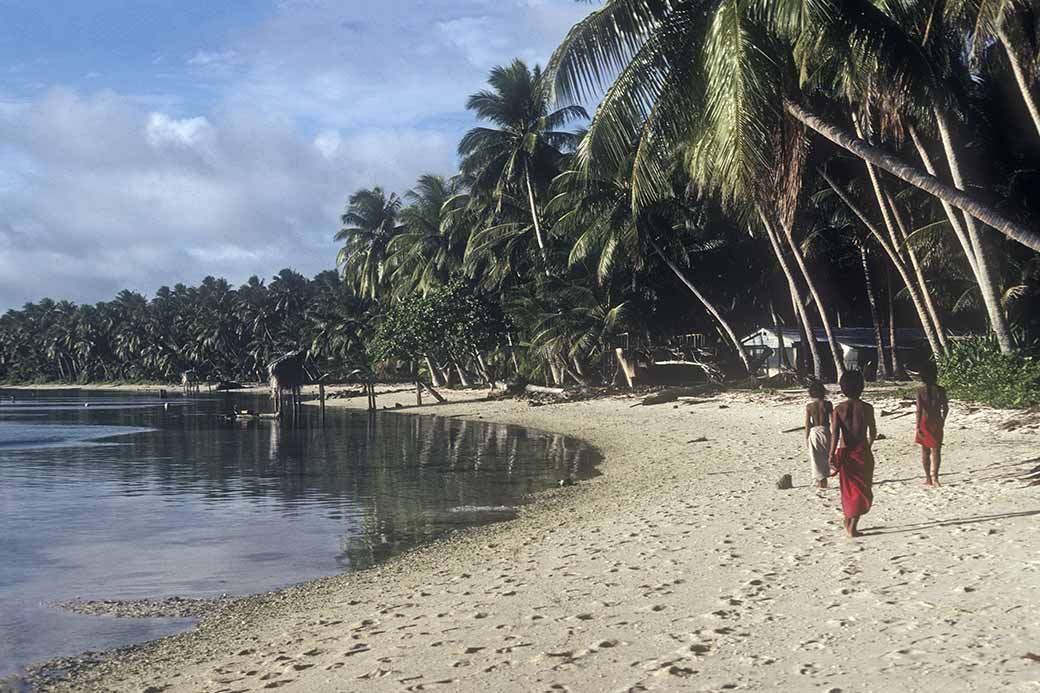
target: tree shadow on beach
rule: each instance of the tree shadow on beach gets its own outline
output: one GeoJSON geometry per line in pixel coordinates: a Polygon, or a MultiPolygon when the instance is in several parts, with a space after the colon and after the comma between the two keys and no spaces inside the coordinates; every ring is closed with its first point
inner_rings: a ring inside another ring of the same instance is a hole
{"type": "Polygon", "coordinates": [[[862,537],[920,531],[935,528],[958,526],[1024,517],[1030,517],[1040,515],[1040,510],[1016,512],[948,519],[890,527],[883,525],[872,527],[861,532],[862,537]]]}

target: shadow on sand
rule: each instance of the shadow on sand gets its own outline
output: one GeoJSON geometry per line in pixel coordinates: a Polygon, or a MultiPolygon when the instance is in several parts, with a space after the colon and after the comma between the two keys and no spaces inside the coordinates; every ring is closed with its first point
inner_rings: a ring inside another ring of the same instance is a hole
{"type": "Polygon", "coordinates": [[[883,535],[919,531],[935,528],[975,524],[1022,517],[1029,517],[1040,515],[1040,510],[1018,512],[976,516],[964,518],[957,518],[946,520],[939,520],[928,522],[890,527],[882,525],[861,530],[861,536],[883,535]]]}

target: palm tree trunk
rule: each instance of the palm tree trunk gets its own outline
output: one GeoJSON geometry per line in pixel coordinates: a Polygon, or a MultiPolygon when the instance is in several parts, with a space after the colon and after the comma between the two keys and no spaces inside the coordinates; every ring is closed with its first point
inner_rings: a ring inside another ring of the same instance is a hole
{"type": "MultiPolygon", "coordinates": [[[[898,251],[902,246],[908,233],[904,225],[901,215],[892,198],[883,187],[875,168],[870,162],[864,162],[876,198],[881,212],[883,222],[893,247],[898,251]]],[[[931,321],[939,341],[944,351],[948,348],[942,326],[923,275],[916,253],[913,249],[907,246],[905,252],[913,268],[918,285],[918,289],[922,296],[928,316],[931,321]]],[[[856,133],[861,139],[863,136],[860,127],[856,124],[856,133]]]]}
{"type": "Polygon", "coordinates": [[[507,341],[509,348],[511,359],[515,370],[515,374],[519,377],[520,368],[516,354],[514,345],[511,334],[507,332],[507,341]]]}
{"type": "Polygon", "coordinates": [[[431,378],[431,383],[433,387],[441,387],[443,383],[441,376],[429,357],[425,357],[425,362],[431,378]]]}
{"type": "MultiPolygon", "coordinates": [[[[949,203],[940,200],[945,213],[966,257],[978,284],[979,274],[974,253],[968,238],[957,213],[949,203]]],[[[915,127],[911,124],[909,131],[912,140],[924,166],[930,175],[936,176],[936,170],[930,157],[919,136],[915,127]]]]}
{"type": "Polygon", "coordinates": [[[1012,43],[1002,26],[997,33],[998,38],[1005,51],[1014,75],[1016,83],[1030,115],[1038,134],[1040,134],[1040,111],[1030,89],[1027,77],[1019,59],[1013,48],[1012,43]]]}
{"type": "Polygon", "coordinates": [[[870,271],[866,243],[859,243],[858,247],[864,274],[865,284],[874,330],[877,349],[877,380],[887,380],[888,372],[883,343],[883,338],[881,321],[878,313],[877,304],[870,271]]]}
{"type": "Polygon", "coordinates": [[[805,341],[810,351],[813,363],[814,376],[819,381],[822,377],[822,364],[809,318],[801,299],[801,295],[794,275],[783,253],[774,228],[759,208],[758,212],[772,249],[787,279],[795,313],[801,323],[806,336],[805,341]]]}
{"type": "Polygon", "coordinates": [[[790,368],[790,363],[787,357],[784,338],[782,332],[782,328],[779,317],[775,309],[772,299],[770,299],[769,304],[770,311],[774,325],[774,329],[777,335],[779,352],[778,357],[778,370],[785,368],[790,368]]]}
{"type": "Polygon", "coordinates": [[[885,271],[889,320],[891,372],[893,378],[899,380],[905,380],[905,374],[898,357],[897,346],[897,331],[895,319],[895,311],[894,292],[889,269],[886,266],[885,271]]]}
{"type": "Polygon", "coordinates": [[[544,261],[546,258],[546,252],[541,231],[540,224],[535,201],[535,198],[529,172],[525,166],[525,180],[528,196],[531,214],[537,243],[544,261]]]}
{"type": "Polygon", "coordinates": [[[790,227],[781,221],[781,226],[789,246],[816,305],[817,311],[820,316],[832,355],[838,379],[845,373],[844,355],[835,338],[830,320],[814,281],[808,270],[801,252],[794,240],[790,227]]]}
{"type": "Polygon", "coordinates": [[[820,175],[825,181],[875,238],[885,251],[902,278],[917,312],[923,329],[928,340],[934,356],[938,358],[942,353],[942,349],[915,284],[898,253],[877,227],[873,224],[865,214],[834,181],[826,172],[820,169],[820,175]]]}
{"type": "Polygon", "coordinates": [[[701,303],[723,329],[736,350],[748,374],[752,376],[750,361],[745,348],[729,324],[714,306],[694,285],[674,262],[666,256],[655,240],[648,235],[649,242],[656,253],[666,264],[679,279],[701,303]]]}
{"type": "Polygon", "coordinates": [[[454,360],[454,364],[459,377],[461,386],[465,388],[471,387],[471,384],[467,377],[465,372],[461,364],[458,360],[454,360]]]}
{"type": "Polygon", "coordinates": [[[932,297],[924,276],[916,251],[905,242],[910,233],[902,215],[889,193],[885,190],[884,199],[891,210],[896,224],[895,229],[896,233],[897,247],[904,246],[919,287],[926,309],[933,323],[937,337],[944,351],[949,349],[942,322],[935,307],[932,297]]]}
{"type": "MultiPolygon", "coordinates": [[[[965,212],[964,217],[967,234],[973,250],[978,271],[977,276],[981,293],[990,319],[990,325],[997,338],[1002,353],[1011,353],[1014,349],[1009,327],[996,291],[996,284],[991,272],[980,233],[971,214],[965,212]]],[[[935,115],[936,121],[954,185],[959,189],[964,190],[964,182],[960,169],[958,157],[950,136],[949,125],[945,115],[936,108],[935,115]]]]}
{"type": "Polygon", "coordinates": [[[902,160],[849,134],[843,130],[825,121],[802,106],[791,101],[785,101],[785,110],[793,117],[807,127],[841,147],[915,187],[921,189],[971,215],[1005,234],[1009,238],[1040,253],[1040,234],[1033,230],[1013,221],[992,206],[985,204],[906,163],[902,160]]]}

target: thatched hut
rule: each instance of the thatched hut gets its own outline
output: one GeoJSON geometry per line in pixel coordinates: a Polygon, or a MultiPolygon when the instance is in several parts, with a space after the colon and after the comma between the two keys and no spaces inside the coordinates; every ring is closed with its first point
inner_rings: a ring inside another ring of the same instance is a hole
{"type": "Polygon", "coordinates": [[[181,384],[185,395],[191,394],[199,392],[200,386],[197,372],[193,369],[192,369],[181,372],[181,384]]]}
{"type": "Polygon", "coordinates": [[[309,383],[309,378],[305,367],[306,353],[301,350],[295,350],[287,353],[271,362],[267,367],[272,397],[277,414],[282,412],[282,395],[288,391],[292,408],[295,413],[299,405],[302,386],[309,383]]]}

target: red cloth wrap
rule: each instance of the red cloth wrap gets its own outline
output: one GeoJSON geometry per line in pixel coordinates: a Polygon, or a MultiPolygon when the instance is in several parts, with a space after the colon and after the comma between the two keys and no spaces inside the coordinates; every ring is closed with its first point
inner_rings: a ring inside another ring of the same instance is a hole
{"type": "Polygon", "coordinates": [[[846,519],[866,514],[870,509],[873,497],[872,486],[875,462],[870,449],[865,444],[852,448],[837,448],[832,465],[840,476],[840,486],[843,512],[846,519]]]}
{"type": "Polygon", "coordinates": [[[926,448],[933,449],[940,448],[943,442],[944,423],[938,414],[934,412],[930,412],[928,408],[922,408],[919,422],[917,426],[915,438],[916,443],[926,448]]]}

